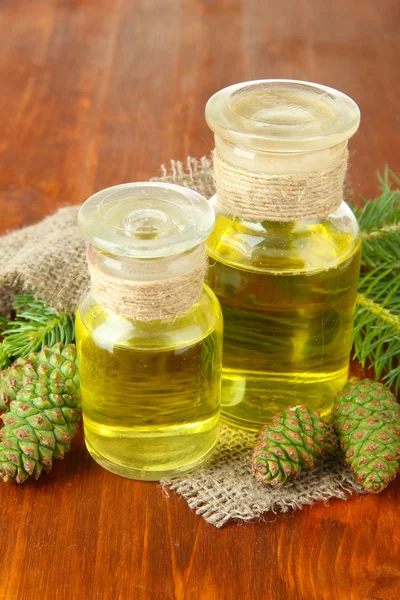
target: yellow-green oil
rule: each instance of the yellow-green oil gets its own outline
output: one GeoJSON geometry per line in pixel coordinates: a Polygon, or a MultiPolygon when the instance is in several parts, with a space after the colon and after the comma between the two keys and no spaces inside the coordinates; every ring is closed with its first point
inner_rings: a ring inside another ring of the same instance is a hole
{"type": "Polygon", "coordinates": [[[155,480],[176,475],[198,465],[210,454],[218,439],[219,429],[222,323],[220,308],[214,294],[205,286],[201,300],[184,315],[169,322],[134,322],[109,312],[97,304],[91,295],[84,301],[77,316],[76,333],[80,370],[85,441],[90,454],[100,465],[117,474],[136,479],[155,480]]]}
{"type": "Polygon", "coordinates": [[[335,394],[346,384],[352,343],[352,330],[359,272],[361,244],[355,219],[347,205],[343,204],[336,218],[320,223],[311,221],[290,223],[245,223],[220,215],[217,219],[215,228],[208,241],[210,264],[207,280],[221,303],[224,320],[224,341],[222,387],[222,414],[233,423],[247,429],[257,429],[272,418],[273,414],[289,405],[302,403],[325,414],[331,410],[335,394]]]}

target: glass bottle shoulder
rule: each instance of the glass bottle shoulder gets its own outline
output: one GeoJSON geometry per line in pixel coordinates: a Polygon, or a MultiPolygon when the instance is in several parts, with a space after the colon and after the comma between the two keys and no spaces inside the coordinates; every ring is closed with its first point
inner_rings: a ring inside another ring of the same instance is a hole
{"type": "Polygon", "coordinates": [[[205,283],[200,300],[184,314],[170,321],[156,321],[148,322],[131,320],[116,314],[99,305],[90,293],[82,303],[77,314],[77,337],[91,336],[97,346],[113,351],[114,346],[139,349],[177,349],[197,342],[216,331],[222,334],[222,314],[218,300],[210,288],[205,283]]]}
{"type": "Polygon", "coordinates": [[[237,220],[221,214],[217,215],[215,228],[207,241],[207,250],[210,258],[233,267],[249,271],[293,274],[317,272],[338,266],[360,250],[361,240],[357,221],[349,206],[344,201],[337,211],[324,219],[290,222],[282,222],[266,221],[258,223],[237,220]]]}

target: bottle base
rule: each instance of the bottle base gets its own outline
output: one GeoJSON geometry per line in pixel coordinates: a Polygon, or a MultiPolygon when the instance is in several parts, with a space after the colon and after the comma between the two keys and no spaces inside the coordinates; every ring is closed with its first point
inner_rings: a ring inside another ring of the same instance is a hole
{"type": "Polygon", "coordinates": [[[317,410],[323,416],[329,414],[333,406],[335,395],[342,390],[348,379],[348,366],[334,373],[308,374],[288,374],[248,372],[228,369],[223,369],[222,387],[221,418],[230,425],[252,431],[259,431],[263,425],[271,422],[274,415],[290,406],[302,404],[311,409],[317,410]]]}
{"type": "MultiPolygon", "coordinates": [[[[125,457],[124,463],[118,462],[114,459],[112,460],[108,457],[102,454],[92,445],[88,439],[89,436],[85,435],[85,444],[88,451],[97,464],[109,471],[117,475],[134,480],[149,481],[156,481],[178,477],[182,474],[192,471],[205,462],[213,453],[218,442],[218,429],[213,431],[213,443],[207,446],[207,450],[203,453],[197,453],[196,459],[189,463],[180,463],[173,467],[159,468],[161,460],[156,464],[149,466],[148,460],[146,466],[135,467],[128,465],[125,457]]],[[[132,465],[136,462],[132,457],[132,465]]]]}

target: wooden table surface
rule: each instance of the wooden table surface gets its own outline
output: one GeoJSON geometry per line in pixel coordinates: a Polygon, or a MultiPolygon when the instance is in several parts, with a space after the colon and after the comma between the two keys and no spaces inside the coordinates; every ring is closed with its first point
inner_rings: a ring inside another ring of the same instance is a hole
{"type": "MultiPolygon", "coordinates": [[[[203,118],[204,105],[209,96],[222,87],[242,80],[281,77],[316,81],[338,88],[357,100],[362,112],[361,128],[351,144],[351,179],[354,191],[370,197],[377,192],[375,172],[387,163],[400,173],[400,4],[399,0],[306,0],[1,0],[0,70],[2,85],[0,97],[0,230],[6,230],[31,223],[62,205],[82,202],[93,192],[113,184],[151,177],[168,159],[208,154],[214,142],[203,118]]],[[[219,531],[191,512],[183,499],[172,494],[167,498],[157,484],[132,482],[109,474],[91,461],[80,439],[64,462],[57,463],[52,474],[20,487],[12,484],[1,486],[0,547],[0,598],[6,600],[122,599],[145,600],[398,600],[400,596],[400,478],[379,496],[354,497],[347,502],[334,501],[287,515],[266,515],[265,522],[245,525],[232,524],[219,531]]]]}

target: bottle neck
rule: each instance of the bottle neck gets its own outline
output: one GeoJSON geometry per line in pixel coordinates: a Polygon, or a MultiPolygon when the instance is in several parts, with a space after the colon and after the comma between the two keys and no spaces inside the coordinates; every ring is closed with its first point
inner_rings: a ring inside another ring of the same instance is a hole
{"type": "Polygon", "coordinates": [[[109,255],[91,245],[88,248],[88,261],[92,263],[96,268],[111,276],[135,282],[147,282],[152,283],[178,277],[183,276],[190,272],[203,262],[206,252],[204,242],[197,246],[181,254],[171,256],[146,259],[109,255]]]}
{"type": "Polygon", "coordinates": [[[207,263],[204,242],[195,248],[178,256],[152,259],[131,259],[109,256],[91,246],[88,249],[88,266],[91,279],[91,291],[98,304],[114,313],[132,320],[145,321],[171,320],[183,314],[191,308],[201,297],[207,263]]]}
{"type": "Polygon", "coordinates": [[[288,153],[272,153],[260,151],[251,151],[236,147],[217,137],[213,158],[217,200],[216,205],[217,211],[236,220],[259,222],[266,221],[289,222],[313,219],[322,219],[335,212],[340,206],[343,200],[343,189],[348,157],[347,143],[342,143],[334,147],[310,152],[288,153]]]}
{"type": "Polygon", "coordinates": [[[226,162],[241,169],[246,170],[274,175],[285,174],[297,174],[314,172],[326,169],[337,162],[347,148],[347,141],[332,147],[312,151],[287,153],[283,152],[276,153],[253,150],[237,147],[215,134],[215,146],[218,153],[226,162]]]}

